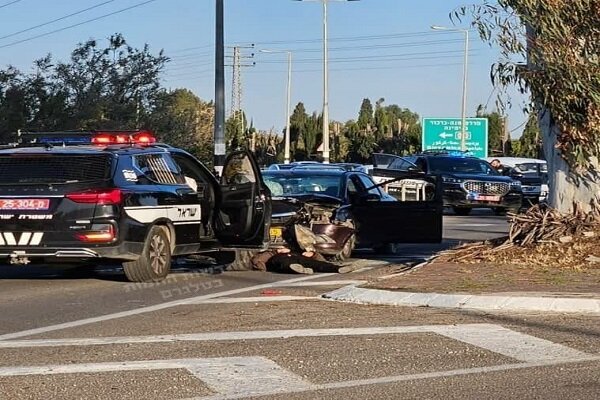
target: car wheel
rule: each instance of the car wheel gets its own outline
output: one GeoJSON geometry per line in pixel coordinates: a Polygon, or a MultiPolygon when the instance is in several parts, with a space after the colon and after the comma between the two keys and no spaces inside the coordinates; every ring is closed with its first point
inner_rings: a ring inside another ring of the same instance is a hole
{"type": "Polygon", "coordinates": [[[132,282],[157,282],[161,281],[169,274],[171,267],[171,249],[169,237],[165,228],[160,226],[153,226],[148,235],[141,255],[136,261],[126,262],[122,264],[127,279],[132,282]]]}
{"type": "Polygon", "coordinates": [[[453,209],[454,213],[460,216],[465,216],[469,215],[472,211],[472,209],[467,207],[453,207],[453,209]]]}
{"type": "Polygon", "coordinates": [[[337,254],[335,258],[336,261],[344,261],[352,257],[352,253],[354,250],[356,242],[356,236],[352,235],[346,242],[340,253],[337,254]]]}
{"type": "Polygon", "coordinates": [[[384,243],[386,244],[381,244],[373,247],[373,250],[376,254],[381,255],[392,255],[396,254],[396,249],[397,251],[396,244],[394,243],[384,243]]]}

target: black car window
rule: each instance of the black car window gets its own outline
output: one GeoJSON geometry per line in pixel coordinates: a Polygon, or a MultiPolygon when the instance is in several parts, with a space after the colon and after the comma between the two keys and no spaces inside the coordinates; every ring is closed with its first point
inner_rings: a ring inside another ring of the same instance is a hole
{"type": "Polygon", "coordinates": [[[494,175],[495,176],[500,175],[497,171],[493,169],[489,163],[483,160],[472,158],[450,157],[432,157],[428,160],[430,169],[429,173],[436,174],[441,174],[445,173],[454,174],[490,175],[494,175]]]}
{"type": "Polygon", "coordinates": [[[160,184],[174,185],[173,184],[185,184],[185,179],[176,163],[166,154],[143,154],[134,156],[134,165],[147,179],[160,184]]]}
{"type": "Polygon", "coordinates": [[[208,180],[201,168],[197,166],[195,161],[183,155],[177,154],[172,154],[173,159],[177,164],[180,168],[184,176],[184,180],[190,178],[196,181],[196,189],[201,184],[208,184],[208,180]]]}
{"type": "Polygon", "coordinates": [[[375,183],[368,177],[363,175],[357,175],[357,176],[361,183],[364,188],[363,190],[369,189],[368,192],[370,194],[381,195],[380,191],[379,191],[378,187],[374,187],[375,183]]]}
{"type": "Polygon", "coordinates": [[[389,165],[388,169],[398,170],[403,171],[408,171],[409,168],[415,166],[412,163],[402,158],[397,158],[389,165]]]}
{"type": "Polygon", "coordinates": [[[239,153],[232,156],[228,161],[221,179],[221,183],[227,185],[232,185],[250,183],[256,183],[256,178],[251,160],[246,153],[239,153]]]}

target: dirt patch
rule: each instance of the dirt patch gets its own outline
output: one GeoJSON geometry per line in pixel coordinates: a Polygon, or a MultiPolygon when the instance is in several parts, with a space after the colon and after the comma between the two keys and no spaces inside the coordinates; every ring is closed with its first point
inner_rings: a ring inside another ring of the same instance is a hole
{"type": "Polygon", "coordinates": [[[370,281],[365,287],[390,290],[421,292],[454,293],[493,293],[516,292],[537,293],[542,292],[549,295],[574,294],[581,294],[587,297],[600,297],[600,269],[583,269],[579,270],[557,266],[539,266],[491,263],[481,263],[471,264],[446,262],[438,260],[421,268],[405,274],[400,274],[386,279],[370,281]]]}

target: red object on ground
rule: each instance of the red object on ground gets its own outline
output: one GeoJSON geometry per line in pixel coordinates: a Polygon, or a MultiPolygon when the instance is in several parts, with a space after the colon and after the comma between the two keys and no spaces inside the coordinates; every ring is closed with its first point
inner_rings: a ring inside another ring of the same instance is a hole
{"type": "Polygon", "coordinates": [[[266,296],[277,296],[282,294],[282,291],[280,290],[268,289],[264,289],[261,291],[261,295],[266,296]]]}

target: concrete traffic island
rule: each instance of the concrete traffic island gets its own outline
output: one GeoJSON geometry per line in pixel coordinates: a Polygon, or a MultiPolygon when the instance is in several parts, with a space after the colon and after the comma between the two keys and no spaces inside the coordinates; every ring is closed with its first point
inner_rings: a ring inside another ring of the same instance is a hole
{"type": "Polygon", "coordinates": [[[443,308],[488,311],[570,313],[600,314],[600,269],[593,269],[576,271],[557,268],[532,269],[521,266],[500,265],[487,263],[477,264],[463,264],[434,261],[419,266],[407,272],[377,278],[361,286],[349,285],[325,294],[321,297],[331,300],[367,304],[443,308]]]}

